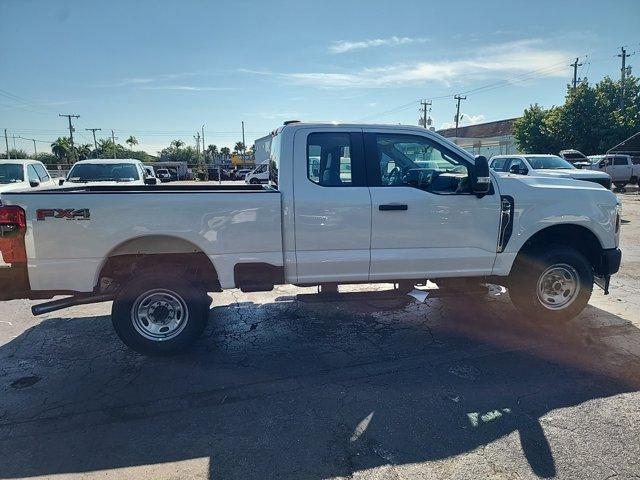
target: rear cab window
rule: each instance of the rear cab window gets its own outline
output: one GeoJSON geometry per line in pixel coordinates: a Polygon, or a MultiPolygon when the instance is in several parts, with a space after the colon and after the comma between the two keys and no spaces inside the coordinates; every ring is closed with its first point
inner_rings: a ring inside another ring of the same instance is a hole
{"type": "Polygon", "coordinates": [[[337,187],[364,186],[364,161],[361,154],[361,134],[349,132],[318,132],[309,134],[307,138],[307,177],[311,182],[324,187],[337,187]]]}

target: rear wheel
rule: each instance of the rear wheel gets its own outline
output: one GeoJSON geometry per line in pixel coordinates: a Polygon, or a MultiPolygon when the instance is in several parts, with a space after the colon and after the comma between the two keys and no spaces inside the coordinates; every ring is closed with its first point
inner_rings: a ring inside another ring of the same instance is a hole
{"type": "Polygon", "coordinates": [[[513,303],[519,310],[528,316],[542,320],[568,320],[579,314],[587,305],[593,289],[593,273],[591,265],[581,253],[574,249],[559,245],[551,245],[543,251],[539,250],[521,254],[516,261],[510,281],[509,293],[513,303]]]}
{"type": "Polygon", "coordinates": [[[628,182],[613,182],[615,189],[613,190],[624,191],[626,190],[625,187],[627,183],[628,182]]]}
{"type": "Polygon", "coordinates": [[[249,183],[252,184],[259,184],[259,180],[258,179],[254,177],[255,178],[251,178],[249,183]]]}
{"type": "Polygon", "coordinates": [[[115,331],[123,342],[132,349],[144,355],[163,356],[180,353],[192,347],[206,325],[210,300],[203,288],[182,277],[152,271],[147,273],[143,272],[135,278],[124,284],[113,303],[112,312],[112,321],[115,331]]]}

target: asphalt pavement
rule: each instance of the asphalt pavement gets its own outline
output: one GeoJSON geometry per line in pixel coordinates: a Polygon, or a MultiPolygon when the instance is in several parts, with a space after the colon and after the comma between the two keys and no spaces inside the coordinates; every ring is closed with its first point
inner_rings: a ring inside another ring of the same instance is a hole
{"type": "Polygon", "coordinates": [[[579,479],[636,478],[640,477],[640,299],[640,197],[635,191],[621,195],[624,205],[622,233],[623,265],[606,297],[597,289],[583,315],[564,325],[522,318],[511,305],[506,292],[494,286],[486,297],[455,296],[418,301],[411,297],[318,303],[297,301],[295,295],[314,291],[286,286],[267,293],[245,294],[235,290],[213,295],[209,327],[193,352],[173,358],[145,358],[125,348],[112,331],[108,304],[83,306],[34,318],[28,309],[35,302],[19,301],[0,303],[0,478],[113,479],[425,479],[548,478],[579,479]]]}

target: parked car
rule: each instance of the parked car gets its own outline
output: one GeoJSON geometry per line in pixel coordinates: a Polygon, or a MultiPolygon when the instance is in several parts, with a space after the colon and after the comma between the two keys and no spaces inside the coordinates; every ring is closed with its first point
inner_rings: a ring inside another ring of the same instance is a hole
{"type": "Polygon", "coordinates": [[[600,155],[590,156],[591,163],[588,169],[605,172],[611,176],[613,183],[618,189],[623,189],[628,183],[637,184],[640,177],[640,165],[635,164],[631,156],[622,154],[610,154],[608,155],[600,155]]]}
{"type": "Polygon", "coordinates": [[[156,170],[156,178],[157,178],[163,183],[170,182],[172,179],[171,175],[168,169],[161,168],[156,170]]]}
{"type": "Polygon", "coordinates": [[[490,163],[490,167],[495,171],[521,175],[530,175],[561,178],[570,178],[597,183],[608,189],[611,189],[611,177],[606,173],[582,169],[578,169],[572,164],[556,155],[498,155],[491,158],[490,163]]]}
{"type": "Polygon", "coordinates": [[[259,165],[254,169],[247,174],[244,179],[246,183],[250,184],[254,184],[267,183],[269,179],[269,162],[267,161],[259,165]]]}
{"type": "Polygon", "coordinates": [[[239,169],[234,171],[233,174],[233,179],[236,180],[244,180],[247,174],[251,172],[252,169],[242,168],[244,169],[239,169]]]}
{"type": "Polygon", "coordinates": [[[567,161],[579,169],[586,168],[590,166],[591,162],[586,155],[577,150],[573,149],[563,150],[559,152],[559,156],[567,161]]]}
{"type": "Polygon", "coordinates": [[[232,180],[230,172],[225,169],[221,167],[219,168],[216,166],[210,165],[208,168],[208,179],[217,181],[220,180],[232,180]]]}
{"type": "Polygon", "coordinates": [[[517,309],[541,322],[557,322],[575,317],[588,303],[595,281],[607,294],[610,276],[619,270],[620,204],[614,194],[598,185],[567,178],[499,174],[490,170],[486,157],[474,156],[434,132],[419,127],[294,123],[275,130],[271,145],[274,189],[259,185],[179,185],[154,189],[86,186],[80,188],[0,193],[0,228],[12,236],[0,237],[0,253],[11,267],[0,269],[0,299],[47,298],[73,291],[72,296],[31,307],[36,315],[75,305],[113,300],[112,323],[123,342],[140,353],[169,355],[191,347],[202,332],[210,315],[208,293],[237,288],[246,292],[267,291],[279,284],[333,286],[344,283],[400,283],[404,289],[430,281],[490,282],[506,286],[517,309]],[[416,161],[434,161],[437,168],[420,168],[416,161]],[[158,216],[159,192],[164,192],[162,214],[158,216]],[[314,157],[321,159],[314,169],[314,157]]]}
{"type": "Polygon", "coordinates": [[[10,159],[6,160],[0,160],[0,192],[5,192],[30,188],[43,187],[52,187],[56,185],[54,181],[46,168],[41,162],[27,159],[17,159],[15,160],[10,159]]]}
{"type": "Polygon", "coordinates": [[[148,178],[144,166],[141,161],[134,159],[92,159],[79,161],[74,164],[67,175],[66,179],[60,179],[58,184],[98,184],[102,185],[113,184],[144,185],[156,185],[156,177],[148,178]]]}

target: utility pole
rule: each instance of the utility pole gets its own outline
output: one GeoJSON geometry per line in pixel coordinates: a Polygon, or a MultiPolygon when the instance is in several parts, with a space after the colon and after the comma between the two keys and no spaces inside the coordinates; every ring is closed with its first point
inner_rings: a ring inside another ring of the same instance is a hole
{"type": "Polygon", "coordinates": [[[579,59],[578,56],[573,63],[568,66],[574,67],[573,68],[573,79],[572,83],[573,87],[574,90],[577,86],[578,81],[582,80],[581,79],[577,78],[577,68],[584,65],[583,63],[578,63],[579,59]]]}
{"type": "MultiPolygon", "coordinates": [[[[246,151],[245,136],[244,125],[244,121],[242,121],[242,135],[243,153],[247,152],[246,151]]],[[[244,158],[243,161],[244,163],[244,158]]]]}
{"type": "Polygon", "coordinates": [[[34,148],[34,159],[37,159],[37,155],[36,140],[34,139],[32,139],[34,148]]]}
{"type": "Polygon", "coordinates": [[[460,117],[460,104],[461,100],[466,100],[467,96],[454,95],[454,98],[457,102],[456,112],[455,119],[455,136],[457,140],[458,134],[458,129],[460,117]]]}
{"type": "Polygon", "coordinates": [[[7,159],[11,159],[10,155],[8,141],[7,130],[5,127],[4,132],[5,141],[6,149],[6,155],[7,159]]]}
{"type": "Polygon", "coordinates": [[[633,54],[627,54],[624,45],[621,49],[621,54],[616,55],[621,58],[621,91],[620,106],[620,110],[624,110],[625,91],[626,69],[626,58],[630,57],[633,54]]]}
{"type": "Polygon", "coordinates": [[[433,104],[431,100],[427,101],[423,100],[420,102],[421,106],[422,120],[418,123],[425,128],[427,128],[428,124],[428,112],[432,109],[429,107],[433,104]]]}
{"type": "Polygon", "coordinates": [[[73,149],[74,145],[73,136],[73,132],[74,130],[72,124],[72,118],[80,118],[80,116],[79,115],[59,114],[59,117],[67,117],[68,121],[70,137],[71,148],[73,149]]]}
{"type": "Polygon", "coordinates": [[[93,135],[94,145],[94,155],[98,156],[97,155],[97,148],[96,131],[101,131],[101,128],[88,128],[84,129],[87,131],[91,131],[93,135]]]}
{"type": "Polygon", "coordinates": [[[200,153],[200,133],[201,132],[197,131],[193,138],[196,140],[196,145],[197,151],[198,157],[200,153]]]}
{"type": "Polygon", "coordinates": [[[206,152],[205,140],[204,129],[204,123],[202,126],[202,150],[203,154],[204,162],[207,163],[206,152]]]}
{"type": "Polygon", "coordinates": [[[114,159],[117,159],[117,153],[115,141],[118,138],[114,136],[114,131],[112,128],[111,132],[112,142],[113,147],[114,159]]]}

